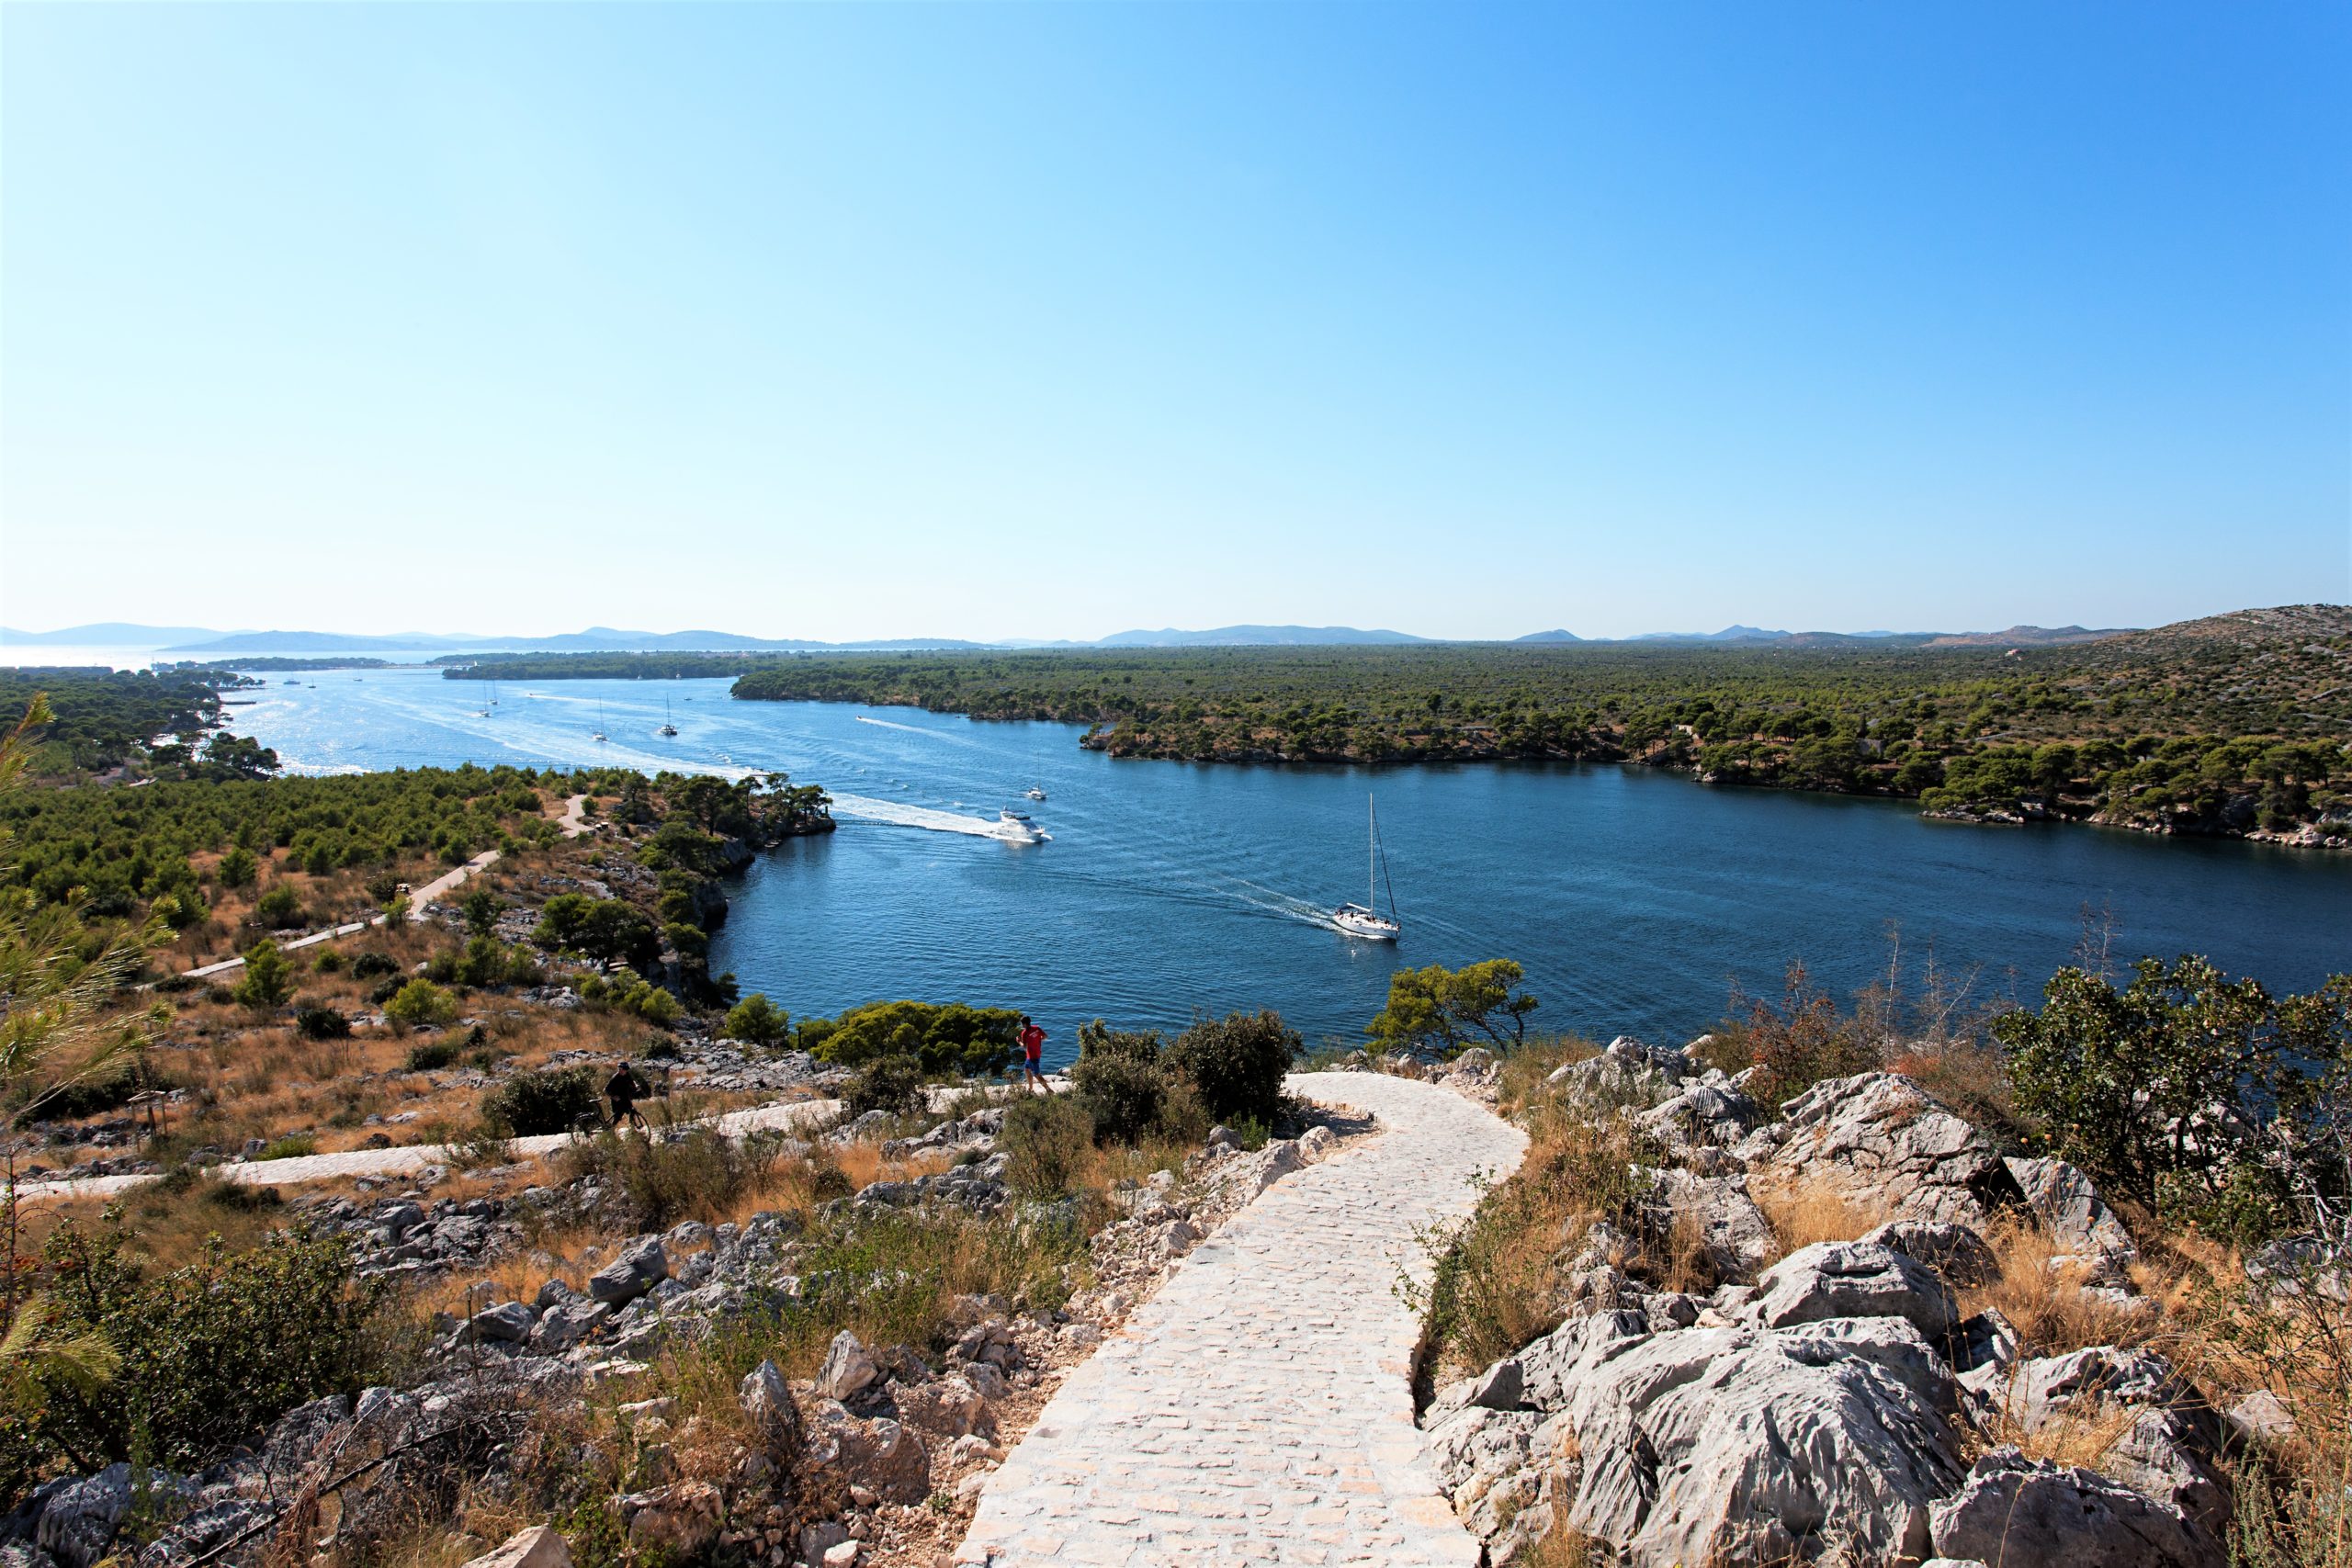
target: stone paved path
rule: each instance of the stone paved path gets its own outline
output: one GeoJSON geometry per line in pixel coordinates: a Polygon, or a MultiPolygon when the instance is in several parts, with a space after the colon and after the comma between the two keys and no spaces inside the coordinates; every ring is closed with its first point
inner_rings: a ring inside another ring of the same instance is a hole
{"type": "Polygon", "coordinates": [[[1308,1074],[1291,1078],[1292,1091],[1374,1113],[1383,1132],[1322,1164],[1284,1178],[1193,1252],[1113,1338],[1069,1378],[989,1485],[956,1562],[960,1565],[1223,1562],[1446,1564],[1475,1568],[1480,1551],[1421,1468],[1408,1377],[1419,1324],[1395,1293],[1402,1266],[1425,1274],[1415,1232],[1472,1207],[1474,1172],[1509,1173],[1524,1156],[1524,1134],[1468,1100],[1433,1086],[1371,1074],[1308,1074]]]}

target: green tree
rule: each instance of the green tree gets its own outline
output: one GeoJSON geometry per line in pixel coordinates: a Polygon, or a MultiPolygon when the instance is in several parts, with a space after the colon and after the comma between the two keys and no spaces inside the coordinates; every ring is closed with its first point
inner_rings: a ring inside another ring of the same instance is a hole
{"type": "Polygon", "coordinates": [[[217,876],[222,887],[238,888],[252,886],[256,879],[258,867],[257,859],[250,849],[240,845],[233,847],[223,855],[217,865],[217,876]]]}
{"type": "Polygon", "coordinates": [[[304,909],[299,894],[289,886],[280,883],[261,896],[255,906],[255,917],[265,926],[277,931],[301,926],[304,919],[304,909]]]}
{"type": "Polygon", "coordinates": [[[2103,1183],[2152,1206],[2168,1180],[2188,1180],[2209,1197],[2220,1195],[2257,1121],[2247,1113],[2249,1094],[2267,1099],[2276,1089],[2279,1062],[2277,1008],[2257,981],[2229,979],[2205,958],[2189,954],[2168,965],[2152,957],[2135,964],[2132,981],[2120,992],[2106,977],[2073,966],[2060,970],[2045,986],[2041,1010],[2015,1010],[1994,1021],[1993,1032],[2007,1051],[2017,1108],[2041,1122],[2056,1151],[2103,1183]]]}
{"type": "Polygon", "coordinates": [[[774,1005],[764,994],[755,992],[739,1001],[726,1014],[720,1030],[724,1036],[763,1047],[772,1047],[786,1038],[789,1032],[789,1018],[786,1010],[774,1005]]]}
{"type": "Polygon", "coordinates": [[[598,899],[583,894],[565,893],[549,899],[541,910],[541,920],[532,935],[544,946],[579,951],[602,961],[639,969],[650,968],[660,957],[660,934],[652,920],[633,906],[618,899],[598,899]]]}
{"type": "Polygon", "coordinates": [[[476,886],[459,902],[467,931],[477,939],[494,938],[498,918],[506,906],[503,900],[487,887],[476,886]]]}
{"type": "Polygon", "coordinates": [[[1520,964],[1507,959],[1492,959],[1449,971],[1442,965],[1396,971],[1391,977],[1387,1006],[1368,1023],[1366,1032],[1377,1044],[1391,1050],[1446,1058],[1479,1042],[1503,1048],[1523,1043],[1527,1017],[1538,1007],[1537,999],[1516,989],[1524,976],[1520,964]]]}
{"type": "Polygon", "coordinates": [[[265,937],[247,949],[242,977],[232,992],[236,1000],[248,1007],[259,1010],[274,1009],[284,1005],[291,997],[295,977],[295,965],[284,956],[277,942],[265,937]]]}

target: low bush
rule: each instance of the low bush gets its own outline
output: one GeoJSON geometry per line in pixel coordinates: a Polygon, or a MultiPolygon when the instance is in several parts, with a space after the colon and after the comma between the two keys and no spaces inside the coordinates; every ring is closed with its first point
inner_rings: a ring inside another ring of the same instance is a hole
{"type": "Polygon", "coordinates": [[[1207,1117],[1228,1124],[1245,1119],[1272,1123],[1282,1111],[1283,1077],[1303,1052],[1303,1038],[1271,1010],[1252,1014],[1235,1012],[1221,1020],[1199,1019],[1166,1047],[1165,1059],[1170,1068],[1192,1085],[1207,1117]]]}
{"type": "Polygon", "coordinates": [[[714,1223],[729,1218],[738,1206],[775,1190],[781,1179],[776,1141],[767,1137],[735,1141],[709,1129],[695,1127],[653,1138],[606,1132],[566,1146],[558,1160],[559,1168],[566,1182],[593,1177],[606,1192],[605,1202],[620,1207],[619,1222],[634,1232],[662,1230],[690,1217],[714,1223]]]}
{"type": "Polygon", "coordinates": [[[375,950],[359,953],[352,962],[350,971],[354,977],[363,980],[401,974],[401,964],[388,954],[375,950]]]}
{"type": "Polygon", "coordinates": [[[405,1059],[405,1069],[413,1073],[447,1068],[458,1058],[459,1047],[457,1043],[438,1039],[420,1042],[411,1046],[405,1059]]]}
{"type": "Polygon", "coordinates": [[[120,1363],[112,1378],[94,1385],[36,1360],[16,1370],[0,1399],[11,1425],[11,1461],[36,1473],[86,1470],[131,1460],[192,1472],[255,1435],[280,1413],[310,1400],[387,1381],[393,1347],[388,1295],[379,1287],[353,1281],[344,1240],[307,1240],[274,1232],[252,1250],[229,1257],[216,1241],[198,1262],[146,1280],[126,1255],[127,1234],[118,1223],[91,1228],[69,1220],[53,1232],[44,1248],[41,1273],[59,1328],[101,1334],[120,1363]]]}
{"type": "Polygon", "coordinates": [[[345,966],[343,955],[332,946],[323,946],[312,963],[313,971],[318,974],[328,975],[341,972],[345,966]]]}
{"type": "Polygon", "coordinates": [[[1073,1090],[1092,1117],[1095,1140],[1134,1145],[1160,1124],[1171,1081],[1159,1032],[1112,1031],[1099,1019],[1080,1027],[1079,1056],[1069,1071],[1073,1090]]]}
{"type": "Polygon", "coordinates": [[[879,1110],[897,1115],[912,1115],[925,1107],[925,1077],[920,1061],[910,1055],[887,1055],[874,1059],[853,1073],[841,1090],[845,1113],[854,1117],[879,1110]]]}
{"type": "Polygon", "coordinates": [[[1004,1071],[1015,1059],[1020,1014],[1007,1010],[899,1001],[870,1004],[843,1011],[837,1019],[803,1019],[797,1031],[797,1043],[824,1061],[854,1067],[881,1055],[913,1055],[932,1076],[983,1077],[1004,1071]]]}
{"type": "Polygon", "coordinates": [[[276,942],[265,938],[246,950],[244,966],[232,995],[237,1002],[258,1010],[282,1007],[293,993],[294,964],[284,956],[276,942]]]}
{"type": "Polygon", "coordinates": [[[602,1116],[597,1070],[587,1066],[524,1073],[487,1093],[481,1105],[483,1121],[500,1134],[511,1137],[538,1135],[568,1132],[584,1116],[602,1116]]]}
{"type": "Polygon", "coordinates": [[[789,1016],[785,1010],[775,1006],[764,994],[754,992],[737,1002],[726,1014],[721,1029],[722,1035],[762,1047],[773,1047],[789,1035],[789,1016]]]}
{"type": "Polygon", "coordinates": [[[1009,1108],[997,1141],[999,1151],[1008,1156],[1005,1179],[1012,1192],[1026,1198],[1053,1198],[1070,1192],[1092,1154],[1094,1127],[1092,1114],[1071,1096],[1049,1095],[1021,1098],[1009,1108]]]}
{"type": "Polygon", "coordinates": [[[1735,1010],[1747,999],[1747,1017],[1720,1027],[1699,1055],[1702,1064],[1736,1074],[1751,1067],[1762,1069],[1747,1087],[1747,1093],[1766,1104],[1777,1104],[1826,1079],[1849,1077],[1881,1068],[1882,1059],[1832,998],[1813,983],[1803,962],[1794,962],[1786,969],[1782,998],[1777,1006],[1769,998],[1732,998],[1735,1010]]]}
{"type": "Polygon", "coordinates": [[[386,1019],[398,1027],[443,1026],[455,1021],[458,1012],[458,999],[448,991],[426,978],[421,976],[409,981],[383,1005],[386,1019]]]}
{"type": "Polygon", "coordinates": [[[304,1007],[298,1011],[296,1022],[298,1030],[305,1038],[320,1041],[349,1037],[351,1031],[349,1021],[339,1010],[327,1007],[304,1007]]]}
{"type": "Polygon", "coordinates": [[[258,1161],[269,1161],[311,1155],[317,1152],[317,1141],[314,1135],[307,1134],[285,1134],[268,1142],[254,1158],[258,1161]]]}
{"type": "Polygon", "coordinates": [[[283,930],[300,927],[305,922],[305,913],[300,895],[290,886],[280,884],[263,894],[255,904],[255,916],[257,922],[271,930],[283,930]]]}

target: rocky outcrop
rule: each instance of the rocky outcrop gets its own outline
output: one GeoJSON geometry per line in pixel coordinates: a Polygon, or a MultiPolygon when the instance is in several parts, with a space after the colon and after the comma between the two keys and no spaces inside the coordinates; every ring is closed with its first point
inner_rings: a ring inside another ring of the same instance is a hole
{"type": "Polygon", "coordinates": [[[1944,1557],[1995,1562],[2062,1564],[2065,1568],[2224,1568],[2228,1555],[2211,1534],[2173,1508],[2094,1472],[2024,1459],[2015,1448],[2002,1448],[1981,1457],[1956,1495],[1930,1509],[1934,1549],[1944,1557]]]}
{"type": "Polygon", "coordinates": [[[1768,1327],[1780,1328],[1832,1319],[1901,1317],[1911,1324],[1926,1342],[1939,1342],[1951,1332],[1960,1317],[1954,1299],[1941,1279],[1925,1265],[1882,1244],[1859,1242],[1814,1244],[1788,1257],[1758,1279],[1756,1296],[1744,1309],[1746,1315],[1768,1327]]]}
{"type": "Polygon", "coordinates": [[[1430,1429],[1425,1457],[1473,1529],[1508,1539],[1507,1551],[1562,1527],[1604,1541],[1631,1565],[1775,1561],[1824,1550],[1874,1561],[1927,1554],[1928,1506],[1962,1476],[1945,1373],[1917,1330],[1899,1317],[1773,1329],[1751,1325],[1651,1333],[1645,1317],[1617,1312],[1573,1321],[1521,1353],[1523,1409],[1465,1403],[1430,1429]]]}
{"type": "Polygon", "coordinates": [[[2073,1165],[2056,1158],[2011,1157],[2004,1161],[2038,1221],[2064,1254],[2117,1269],[2137,1260],[2137,1248],[2127,1228],[2100,1198],[2089,1177],[2073,1165]]]}
{"type": "Polygon", "coordinates": [[[1992,1143],[1905,1077],[1886,1073],[1871,1073],[1819,1083],[1782,1106],[1782,1120],[1758,1129],[1733,1151],[1751,1172],[1771,1166],[1786,1179],[1818,1181],[1867,1209],[1898,1219],[1954,1223],[1982,1231],[1997,1210],[2024,1202],[2024,1193],[1992,1143]]]}

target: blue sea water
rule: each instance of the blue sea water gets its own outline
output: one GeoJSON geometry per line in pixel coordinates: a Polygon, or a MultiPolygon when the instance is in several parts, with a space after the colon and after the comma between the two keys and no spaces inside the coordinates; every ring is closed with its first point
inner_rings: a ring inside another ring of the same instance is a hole
{"type": "Polygon", "coordinates": [[[1894,929],[1914,970],[1926,953],[1980,997],[2029,996],[2077,949],[2086,915],[2112,923],[2117,954],[2200,953],[2278,988],[2301,989],[2352,966],[2352,858],[2237,842],[2181,840],[2075,827],[1989,828],[1926,821],[1900,803],[1700,786],[1682,777],[1611,767],[1270,768],[1114,761],[1080,749],[1071,725],[980,722],[899,708],[732,702],[722,681],[547,682],[491,688],[415,670],[274,676],[232,719],[303,772],[461,763],[782,771],[835,793],[841,831],[766,852],[736,883],[711,962],[800,1016],[900,996],[1022,1007],[1050,1030],[1049,1061],[1067,1057],[1080,1021],[1180,1026],[1196,1011],[1272,1006],[1313,1038],[1358,1039],[1396,967],[1509,956],[1523,964],[1544,1027],[1679,1041],[1724,1017],[1731,987],[1772,993],[1793,958],[1835,993],[1848,994],[1884,972],[1894,929]],[[1394,948],[1351,941],[1320,922],[1319,910],[1366,893],[1366,795],[1374,795],[1405,939],[1394,948]],[[981,836],[1003,804],[1032,811],[1052,841],[1023,847],[981,836]]]}

